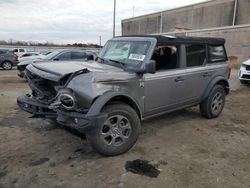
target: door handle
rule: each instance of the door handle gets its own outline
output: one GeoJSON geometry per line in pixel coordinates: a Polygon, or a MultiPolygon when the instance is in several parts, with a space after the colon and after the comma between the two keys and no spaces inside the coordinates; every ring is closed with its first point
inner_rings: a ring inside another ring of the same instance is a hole
{"type": "Polygon", "coordinates": [[[211,73],[207,72],[203,74],[203,77],[207,77],[211,76],[211,73]]]}
{"type": "Polygon", "coordinates": [[[175,81],[176,82],[181,82],[185,80],[183,77],[180,76],[176,78],[175,81]]]}

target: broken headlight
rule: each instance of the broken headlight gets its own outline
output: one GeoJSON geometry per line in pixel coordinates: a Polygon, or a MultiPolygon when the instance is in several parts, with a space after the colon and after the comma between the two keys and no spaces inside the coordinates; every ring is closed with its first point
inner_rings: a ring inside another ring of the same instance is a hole
{"type": "Polygon", "coordinates": [[[74,96],[68,93],[63,93],[59,95],[58,100],[61,104],[66,110],[71,110],[75,109],[77,105],[76,106],[76,101],[74,96]]]}

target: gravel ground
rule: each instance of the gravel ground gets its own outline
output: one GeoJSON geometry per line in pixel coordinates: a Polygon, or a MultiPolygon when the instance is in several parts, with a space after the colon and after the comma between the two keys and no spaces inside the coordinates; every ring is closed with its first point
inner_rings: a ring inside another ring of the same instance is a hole
{"type": "Polygon", "coordinates": [[[211,120],[204,119],[200,115],[197,107],[186,109],[143,122],[142,127],[142,133],[136,145],[126,154],[114,157],[104,157],[93,152],[87,141],[81,136],[72,134],[41,119],[31,119],[29,114],[20,111],[16,104],[16,97],[29,91],[27,83],[16,76],[16,70],[10,71],[0,71],[0,188],[17,187],[28,188],[39,187],[46,188],[55,187],[62,188],[71,187],[75,188],[82,187],[169,187],[210,187],[215,188],[228,187],[250,187],[250,122],[249,118],[250,106],[249,96],[250,86],[241,86],[237,80],[237,71],[233,71],[231,83],[233,90],[227,98],[225,109],[219,118],[211,120]],[[160,173],[156,178],[127,172],[124,164],[137,159],[145,160],[157,168],[160,173]]]}

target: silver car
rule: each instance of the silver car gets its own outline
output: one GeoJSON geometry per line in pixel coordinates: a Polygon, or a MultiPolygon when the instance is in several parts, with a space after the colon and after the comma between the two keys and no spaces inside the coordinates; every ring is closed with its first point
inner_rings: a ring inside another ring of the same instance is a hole
{"type": "Polygon", "coordinates": [[[56,120],[59,124],[73,128],[85,133],[93,148],[98,152],[104,155],[117,155],[126,152],[135,144],[141,129],[141,121],[173,111],[193,106],[199,105],[201,113],[205,118],[216,118],[222,112],[225,102],[225,97],[229,92],[228,78],[230,71],[227,61],[227,57],[224,45],[225,40],[218,38],[204,38],[178,37],[155,35],[144,35],[140,36],[118,37],[109,40],[101,51],[97,60],[84,63],[37,63],[29,65],[26,69],[25,73],[31,89],[31,94],[18,97],[17,102],[22,109],[32,114],[36,117],[49,118],[56,120]]]}

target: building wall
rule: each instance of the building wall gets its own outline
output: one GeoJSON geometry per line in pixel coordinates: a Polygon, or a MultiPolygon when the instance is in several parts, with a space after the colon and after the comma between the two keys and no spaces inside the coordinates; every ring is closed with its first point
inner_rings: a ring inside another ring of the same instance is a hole
{"type": "Polygon", "coordinates": [[[246,24],[250,23],[250,12],[249,14],[250,6],[250,0],[240,0],[238,3],[238,8],[239,8],[238,10],[236,19],[236,23],[240,25],[241,24],[246,24]]]}
{"type": "Polygon", "coordinates": [[[161,33],[181,35],[215,37],[221,37],[226,39],[226,47],[229,56],[237,56],[241,62],[250,56],[250,12],[249,14],[250,6],[250,0],[238,0],[235,23],[236,27],[227,27],[232,26],[234,13],[235,0],[213,0],[211,1],[205,2],[188,6],[141,16],[128,19],[122,20],[122,35],[145,34],[152,34],[161,33]],[[237,26],[245,24],[247,25],[244,27],[239,27],[237,26]]]}
{"type": "MultiPolygon", "coordinates": [[[[166,32],[170,32],[174,31],[179,28],[188,29],[186,30],[201,29],[215,27],[219,27],[228,26],[232,25],[233,21],[234,10],[235,0],[214,0],[206,2],[179,8],[160,12],[128,19],[122,20],[122,35],[143,34],[148,34],[166,32]]],[[[236,20],[235,24],[237,25],[250,23],[250,16],[249,12],[250,8],[250,0],[238,0],[238,7],[236,16],[236,20]]]]}

